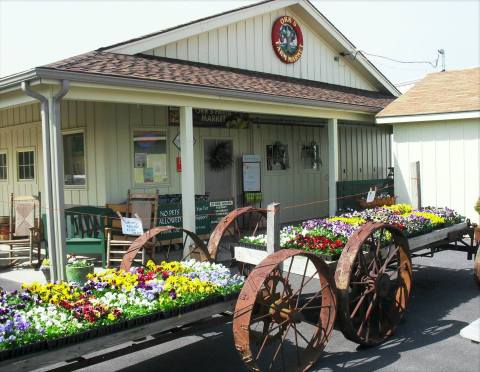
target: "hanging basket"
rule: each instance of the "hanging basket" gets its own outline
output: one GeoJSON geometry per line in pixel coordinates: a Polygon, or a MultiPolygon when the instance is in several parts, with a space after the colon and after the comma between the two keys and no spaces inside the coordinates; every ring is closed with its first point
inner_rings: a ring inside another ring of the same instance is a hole
{"type": "Polygon", "coordinates": [[[211,169],[218,172],[223,170],[228,167],[232,165],[233,161],[232,150],[230,144],[227,142],[220,142],[210,151],[209,156],[209,164],[211,169]]]}

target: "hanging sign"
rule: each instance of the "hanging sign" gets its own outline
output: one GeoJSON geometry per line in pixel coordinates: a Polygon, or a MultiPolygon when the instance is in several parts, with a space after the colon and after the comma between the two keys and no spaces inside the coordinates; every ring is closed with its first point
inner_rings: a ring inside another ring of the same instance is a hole
{"type": "Polygon", "coordinates": [[[122,233],[125,235],[139,236],[143,234],[143,229],[142,222],[140,218],[128,218],[124,217],[121,219],[122,233]]]}
{"type": "Polygon", "coordinates": [[[376,190],[373,190],[371,188],[367,195],[366,202],[369,203],[373,202],[375,198],[376,192],[376,190]]]}
{"type": "Polygon", "coordinates": [[[282,16],[275,21],[272,28],[272,45],[275,53],[280,60],[285,63],[288,64],[297,62],[300,58],[302,54],[304,45],[303,44],[303,34],[298,24],[295,19],[289,16],[282,16]]]}

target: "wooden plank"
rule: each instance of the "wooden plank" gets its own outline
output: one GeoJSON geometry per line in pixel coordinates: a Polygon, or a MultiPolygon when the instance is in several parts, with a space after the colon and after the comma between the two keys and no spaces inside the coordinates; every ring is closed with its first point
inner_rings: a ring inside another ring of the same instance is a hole
{"type": "Polygon", "coordinates": [[[9,365],[9,370],[29,370],[36,369],[66,360],[78,358],[86,354],[118,345],[157,333],[162,332],[197,321],[206,319],[217,314],[229,311],[233,311],[236,300],[230,300],[232,301],[222,302],[170,318],[161,320],[107,335],[94,338],[80,343],[69,345],[65,347],[49,351],[45,350],[5,361],[0,363],[1,370],[9,365]]]}
{"type": "Polygon", "coordinates": [[[433,231],[429,233],[409,239],[409,243],[410,251],[412,252],[432,243],[447,239],[450,233],[463,230],[467,228],[467,224],[465,223],[456,224],[452,226],[445,228],[433,231]]]}

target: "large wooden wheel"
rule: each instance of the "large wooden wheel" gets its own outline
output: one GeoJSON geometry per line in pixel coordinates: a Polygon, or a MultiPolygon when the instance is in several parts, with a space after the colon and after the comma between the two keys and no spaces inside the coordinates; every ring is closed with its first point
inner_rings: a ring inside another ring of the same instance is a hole
{"type": "Polygon", "coordinates": [[[312,254],[292,249],[282,249],[266,258],[255,267],[247,279],[239,296],[235,309],[233,325],[235,344],[245,363],[252,371],[269,370],[300,371],[309,369],[319,357],[327,343],[333,329],[336,313],[336,301],[333,281],[324,262],[318,257],[312,254]]]}
{"type": "Polygon", "coordinates": [[[210,257],[215,261],[225,263],[227,262],[232,263],[233,257],[232,246],[242,238],[240,237],[255,235],[261,231],[266,225],[267,210],[248,206],[250,207],[237,208],[231,212],[220,221],[212,232],[207,247],[210,257]]]}
{"type": "Polygon", "coordinates": [[[187,257],[183,257],[183,259],[194,258],[198,259],[200,261],[211,261],[207,248],[202,240],[194,233],[188,230],[179,227],[169,226],[158,226],[147,231],[132,242],[122,259],[120,269],[126,271],[130,270],[132,264],[135,257],[140,250],[143,249],[146,244],[157,235],[163,232],[178,230],[183,232],[192,239],[194,246],[187,257]]]}
{"type": "Polygon", "coordinates": [[[407,307],[412,287],[412,269],[408,241],[398,229],[390,225],[382,223],[367,222],[352,235],[346,245],[339,260],[335,275],[339,311],[337,315],[337,319],[345,337],[357,343],[365,345],[374,345],[380,343],[393,334],[407,307]]]}

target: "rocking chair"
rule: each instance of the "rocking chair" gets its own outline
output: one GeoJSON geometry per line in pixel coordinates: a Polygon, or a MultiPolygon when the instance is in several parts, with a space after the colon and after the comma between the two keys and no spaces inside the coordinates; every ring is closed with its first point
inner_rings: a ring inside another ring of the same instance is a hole
{"type": "MultiPolygon", "coordinates": [[[[125,217],[136,217],[141,219],[144,231],[148,231],[155,226],[157,218],[158,200],[159,194],[158,190],[153,194],[142,194],[132,193],[129,189],[125,217]]],[[[124,255],[128,248],[137,237],[135,236],[128,236],[122,235],[121,231],[116,231],[116,229],[106,228],[107,240],[107,267],[111,267],[111,262],[121,262],[124,255]]],[[[150,258],[154,258],[156,241],[154,236],[135,257],[134,262],[144,265],[146,262],[146,254],[148,250],[150,258]]],[[[120,217],[121,215],[117,212],[120,217]]]]}
{"type": "Polygon", "coordinates": [[[37,197],[33,196],[16,196],[12,193],[10,197],[9,236],[8,240],[0,240],[0,244],[9,246],[8,257],[0,257],[0,260],[5,260],[10,261],[10,265],[14,263],[18,260],[27,258],[33,267],[33,261],[34,249],[36,249],[37,260],[39,266],[41,257],[40,255],[41,233],[41,194],[39,192],[37,197]]]}

